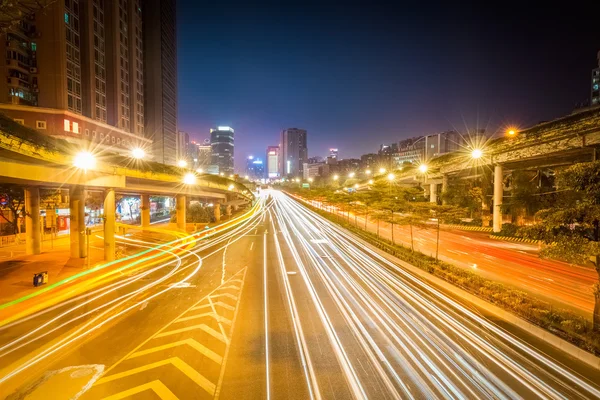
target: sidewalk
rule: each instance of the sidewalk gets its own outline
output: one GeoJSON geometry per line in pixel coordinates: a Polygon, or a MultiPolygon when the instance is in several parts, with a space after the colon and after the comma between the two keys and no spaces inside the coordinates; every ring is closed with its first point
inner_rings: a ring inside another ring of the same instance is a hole
{"type": "MultiPolygon", "coordinates": [[[[87,269],[87,264],[80,267],[67,266],[70,256],[69,235],[54,240],[53,246],[50,241],[42,243],[42,255],[25,255],[25,244],[10,246],[0,249],[0,305],[19,297],[27,295],[41,289],[33,286],[33,274],[48,270],[49,283],[53,283],[87,269]]],[[[104,256],[103,247],[103,241],[92,235],[93,239],[90,243],[90,268],[102,261],[104,256]]]]}

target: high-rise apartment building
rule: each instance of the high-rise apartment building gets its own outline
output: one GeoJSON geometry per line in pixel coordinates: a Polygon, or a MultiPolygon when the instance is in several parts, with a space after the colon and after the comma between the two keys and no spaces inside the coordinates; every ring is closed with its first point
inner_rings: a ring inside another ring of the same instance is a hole
{"type": "Polygon", "coordinates": [[[262,160],[251,155],[247,157],[246,168],[246,175],[251,179],[255,180],[264,178],[264,164],[262,160]]]}
{"type": "Polygon", "coordinates": [[[196,143],[192,142],[197,147],[196,156],[194,163],[194,168],[196,169],[200,168],[204,173],[207,169],[207,168],[211,163],[211,150],[210,139],[206,139],[201,143],[196,143]]]}
{"type": "Polygon", "coordinates": [[[339,153],[338,148],[330,148],[329,151],[329,156],[327,157],[331,157],[333,159],[337,159],[339,153]]]}
{"type": "Polygon", "coordinates": [[[595,106],[600,104],[600,50],[597,55],[598,67],[592,70],[591,94],[591,106],[595,106]]]}
{"type": "Polygon", "coordinates": [[[176,36],[176,0],[145,0],[143,6],[143,18],[146,28],[143,37],[144,46],[145,82],[145,98],[146,136],[153,140],[153,152],[155,160],[167,164],[176,164],[177,123],[177,59],[176,36]]]}
{"type": "Polygon", "coordinates": [[[307,162],[308,158],[307,141],[307,131],[302,129],[294,128],[290,128],[282,131],[280,144],[281,148],[281,161],[280,172],[281,176],[286,176],[291,175],[298,176],[302,176],[303,164],[307,162]]]}
{"type": "Polygon", "coordinates": [[[67,140],[95,142],[94,147],[99,149],[110,147],[112,151],[125,152],[136,146],[149,147],[151,141],[145,138],[144,104],[144,80],[142,0],[105,1],[101,0],[66,0],[53,2],[44,10],[23,19],[20,24],[9,28],[0,46],[6,57],[5,67],[0,69],[0,99],[0,111],[24,125],[67,140]]]}
{"type": "Polygon", "coordinates": [[[211,165],[218,166],[218,172],[227,175],[234,173],[234,129],[228,126],[220,126],[214,129],[211,129],[211,165]]]}
{"type": "Polygon", "coordinates": [[[266,172],[266,178],[273,179],[280,177],[280,146],[268,146],[266,153],[266,161],[267,165],[266,172]]]}

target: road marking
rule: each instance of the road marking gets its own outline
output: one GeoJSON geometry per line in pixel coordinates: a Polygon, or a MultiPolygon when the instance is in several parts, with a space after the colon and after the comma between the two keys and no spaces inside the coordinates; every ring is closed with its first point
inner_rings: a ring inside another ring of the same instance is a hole
{"type": "Polygon", "coordinates": [[[219,315],[215,315],[214,311],[209,313],[204,313],[180,318],[173,322],[181,322],[205,317],[209,317],[213,318],[218,322],[222,322],[226,324],[231,325],[232,324],[231,320],[219,315]]]}
{"type": "Polygon", "coordinates": [[[210,295],[210,299],[212,299],[222,297],[227,297],[235,301],[237,301],[238,297],[229,293],[223,293],[211,296],[210,295]]]}
{"type": "Polygon", "coordinates": [[[155,380],[150,382],[104,398],[103,400],[118,400],[122,399],[127,398],[135,394],[143,392],[147,390],[152,390],[160,399],[165,400],[179,400],[160,380],[155,380]]]}
{"type": "Polygon", "coordinates": [[[210,394],[214,394],[215,385],[199,373],[178,357],[174,357],[163,360],[119,373],[115,374],[99,379],[96,383],[97,386],[114,380],[129,376],[163,366],[171,364],[178,369],[196,383],[210,394]]]}
{"type": "Polygon", "coordinates": [[[268,297],[267,274],[267,232],[265,229],[264,238],[264,244],[263,248],[264,262],[263,281],[264,287],[264,315],[265,337],[265,348],[266,370],[266,378],[267,400],[271,399],[270,398],[270,376],[269,353],[269,341],[268,318],[268,297]]]}
{"type": "Polygon", "coordinates": [[[253,250],[254,242],[255,241],[253,241],[250,246],[250,250],[252,251],[253,250]]]}
{"type": "Polygon", "coordinates": [[[289,275],[296,275],[297,273],[297,271],[287,271],[286,273],[289,275]]]}
{"type": "Polygon", "coordinates": [[[164,337],[168,336],[183,332],[200,329],[214,337],[219,340],[225,343],[226,339],[221,333],[217,331],[205,324],[198,324],[200,325],[195,325],[187,327],[174,330],[161,333],[153,337],[156,338],[164,337]]]}
{"type": "MultiPolygon", "coordinates": [[[[215,305],[213,306],[220,306],[228,310],[233,310],[236,308],[232,306],[223,302],[219,301],[219,302],[212,303],[215,305]]],[[[200,306],[194,307],[190,310],[198,310],[204,308],[210,308],[211,306],[210,302],[209,304],[205,304],[200,306]]]]}
{"type": "Polygon", "coordinates": [[[191,347],[215,362],[221,365],[222,361],[222,357],[216,353],[202,345],[192,338],[187,339],[183,340],[166,344],[161,346],[154,347],[149,349],[139,351],[132,354],[127,358],[129,359],[153,353],[178,346],[187,345],[191,347]]]}

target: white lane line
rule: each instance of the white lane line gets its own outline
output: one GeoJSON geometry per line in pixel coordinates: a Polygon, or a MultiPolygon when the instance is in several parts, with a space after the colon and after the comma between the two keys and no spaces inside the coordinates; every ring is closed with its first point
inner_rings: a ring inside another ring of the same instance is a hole
{"type": "Polygon", "coordinates": [[[269,353],[269,342],[268,319],[268,308],[267,299],[268,295],[267,280],[267,233],[265,230],[264,235],[264,244],[263,248],[264,256],[264,272],[263,270],[264,278],[263,282],[264,286],[264,313],[265,335],[265,346],[266,368],[266,386],[267,394],[266,398],[270,400],[270,376],[269,353]]]}
{"type": "Polygon", "coordinates": [[[254,240],[251,244],[250,248],[251,252],[253,250],[254,242],[254,240]]]}

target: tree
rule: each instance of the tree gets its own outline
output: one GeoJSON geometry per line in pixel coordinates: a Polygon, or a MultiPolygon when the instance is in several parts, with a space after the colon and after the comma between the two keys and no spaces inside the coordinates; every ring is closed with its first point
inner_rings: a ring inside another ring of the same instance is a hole
{"type": "Polygon", "coordinates": [[[466,216],[467,210],[463,208],[451,205],[438,205],[434,203],[420,203],[418,206],[414,207],[412,215],[421,216],[423,220],[433,219],[435,221],[436,231],[436,261],[439,261],[439,241],[440,227],[442,223],[447,223],[466,216]]]}
{"type": "Polygon", "coordinates": [[[539,211],[536,216],[539,222],[533,226],[521,231],[525,236],[539,239],[551,244],[545,254],[552,254],[565,260],[580,261],[593,258],[599,281],[593,286],[595,302],[593,317],[594,330],[600,332],[600,233],[600,161],[585,163],[576,164],[556,172],[556,197],[554,206],[539,211]]]}
{"type": "MultiPolygon", "coordinates": [[[[12,233],[15,234],[21,233],[21,224],[19,224],[19,219],[24,217],[29,214],[25,208],[25,196],[23,187],[18,185],[10,184],[0,184],[0,197],[4,199],[4,204],[0,204],[0,211],[4,211],[6,210],[11,212],[13,219],[9,220],[3,212],[0,212],[0,216],[11,228],[12,233]]],[[[47,201],[57,194],[57,190],[40,190],[40,202],[47,201]]]]}

